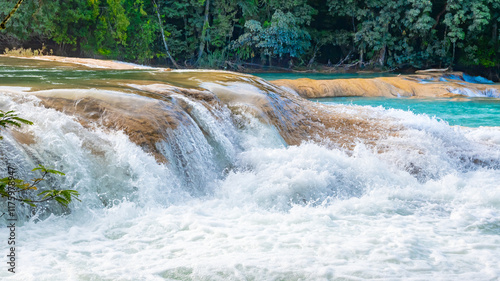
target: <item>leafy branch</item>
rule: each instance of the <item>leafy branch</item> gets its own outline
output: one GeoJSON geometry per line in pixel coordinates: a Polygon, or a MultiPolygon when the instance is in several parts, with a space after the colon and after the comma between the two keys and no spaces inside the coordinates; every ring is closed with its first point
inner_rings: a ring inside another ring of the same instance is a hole
{"type": "MultiPolygon", "coordinates": [[[[43,191],[36,195],[42,198],[38,199],[33,199],[22,195],[22,192],[32,190],[38,190],[37,186],[46,179],[49,174],[65,176],[65,174],[57,170],[47,168],[40,164],[31,171],[38,171],[42,173],[41,177],[32,179],[30,183],[24,180],[10,177],[0,178],[0,196],[17,201],[23,202],[31,206],[36,207],[35,203],[39,203],[54,200],[66,207],[73,199],[81,201],[78,197],[80,194],[75,190],[59,190],[55,189],[43,191]]],[[[7,112],[0,110],[0,126],[6,128],[10,125],[21,127],[22,124],[33,125],[31,121],[18,117],[14,111],[7,111],[7,112]]]]}
{"type": "Polygon", "coordinates": [[[27,197],[23,197],[20,193],[29,190],[38,190],[37,185],[46,179],[47,175],[51,174],[64,176],[65,174],[59,171],[47,168],[41,165],[31,171],[41,171],[43,175],[39,178],[32,179],[30,183],[20,179],[10,179],[7,177],[0,179],[0,195],[3,197],[7,197],[14,200],[23,202],[35,207],[35,203],[39,203],[54,200],[65,206],[66,206],[74,199],[78,200],[79,193],[74,190],[47,190],[39,193],[38,196],[44,196],[38,200],[34,200],[27,197]],[[16,189],[12,189],[13,186],[16,189]],[[15,196],[14,194],[20,194],[15,196]]]}
{"type": "MultiPolygon", "coordinates": [[[[7,128],[8,125],[13,125],[21,128],[21,124],[33,125],[33,122],[30,121],[19,117],[13,112],[15,111],[7,111],[7,112],[0,110],[0,126],[7,128]]],[[[2,135],[1,137],[0,135],[0,140],[3,139],[2,135]]]]}

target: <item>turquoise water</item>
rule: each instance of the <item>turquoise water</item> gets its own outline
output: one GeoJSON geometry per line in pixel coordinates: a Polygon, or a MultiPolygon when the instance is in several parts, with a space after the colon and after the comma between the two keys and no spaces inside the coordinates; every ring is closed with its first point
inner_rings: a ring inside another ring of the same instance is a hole
{"type": "Polygon", "coordinates": [[[449,99],[424,99],[402,98],[377,98],[355,97],[343,97],[339,98],[333,98],[311,99],[312,101],[319,102],[326,104],[341,104],[367,106],[397,109],[411,111],[416,114],[426,114],[429,116],[444,120],[451,125],[458,125],[470,127],[489,126],[500,126],[500,99],[485,98],[449,99]]]}

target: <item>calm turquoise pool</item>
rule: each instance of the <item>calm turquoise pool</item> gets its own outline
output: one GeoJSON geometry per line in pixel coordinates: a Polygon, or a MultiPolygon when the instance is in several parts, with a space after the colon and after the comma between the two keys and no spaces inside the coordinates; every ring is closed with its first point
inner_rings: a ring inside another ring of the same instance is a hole
{"type": "Polygon", "coordinates": [[[488,126],[500,126],[500,99],[484,98],[450,99],[423,99],[401,98],[376,98],[354,97],[343,97],[339,98],[333,98],[311,99],[312,101],[319,102],[326,104],[341,104],[367,106],[378,107],[380,106],[387,109],[397,109],[411,111],[416,114],[424,114],[444,120],[451,125],[458,125],[471,127],[488,126]]]}

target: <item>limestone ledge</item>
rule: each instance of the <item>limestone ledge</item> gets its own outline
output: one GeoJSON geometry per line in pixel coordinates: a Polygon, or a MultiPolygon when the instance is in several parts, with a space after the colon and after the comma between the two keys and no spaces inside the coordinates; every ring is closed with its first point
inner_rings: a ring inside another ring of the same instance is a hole
{"type": "MultiPolygon", "coordinates": [[[[146,66],[123,62],[117,61],[97,59],[86,58],[68,57],[47,55],[41,56],[23,57],[4,55],[0,55],[0,56],[7,57],[45,61],[74,65],[78,65],[90,68],[105,69],[125,70],[142,69],[160,69],[146,66]]],[[[160,70],[170,70],[171,69],[163,69],[160,70]]]]}
{"type": "MultiPolygon", "coordinates": [[[[474,84],[463,81],[447,79],[443,82],[444,74],[431,74],[421,75],[411,75],[390,77],[346,79],[318,80],[303,78],[292,80],[284,79],[271,81],[274,85],[292,90],[302,97],[307,98],[340,97],[420,97],[426,98],[435,97],[448,97],[463,96],[467,94],[480,96],[490,94],[496,95],[500,96],[500,84],[474,84]]],[[[461,76],[461,73],[454,72],[453,75],[461,76]]]]}

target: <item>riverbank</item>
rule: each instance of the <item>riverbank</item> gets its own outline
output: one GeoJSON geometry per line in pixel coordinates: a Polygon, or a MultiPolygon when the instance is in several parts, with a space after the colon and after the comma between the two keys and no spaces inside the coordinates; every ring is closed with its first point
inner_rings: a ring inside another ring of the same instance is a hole
{"type": "Polygon", "coordinates": [[[34,60],[55,62],[59,63],[74,64],[91,68],[104,69],[128,70],[139,69],[159,69],[170,70],[167,68],[159,68],[129,63],[117,61],[86,58],[67,57],[47,55],[41,56],[37,56],[25,57],[5,55],[0,55],[0,57],[4,57],[26,59],[30,59],[34,60]]]}
{"type": "MultiPolygon", "coordinates": [[[[389,77],[356,78],[319,80],[306,78],[292,79],[281,79],[270,81],[275,85],[292,91],[304,98],[343,97],[350,97],[354,96],[367,97],[446,97],[461,96],[500,97],[500,84],[490,84],[470,83],[470,79],[466,79],[467,75],[461,72],[441,71],[431,71],[417,74],[397,75],[389,77]]],[[[76,65],[87,68],[96,69],[136,70],[145,69],[164,71],[171,71],[171,68],[152,67],[122,62],[96,59],[53,56],[18,57],[3,55],[1,57],[7,57],[27,59],[70,65],[76,65]]],[[[377,73],[369,73],[375,75],[377,73]]]]}

